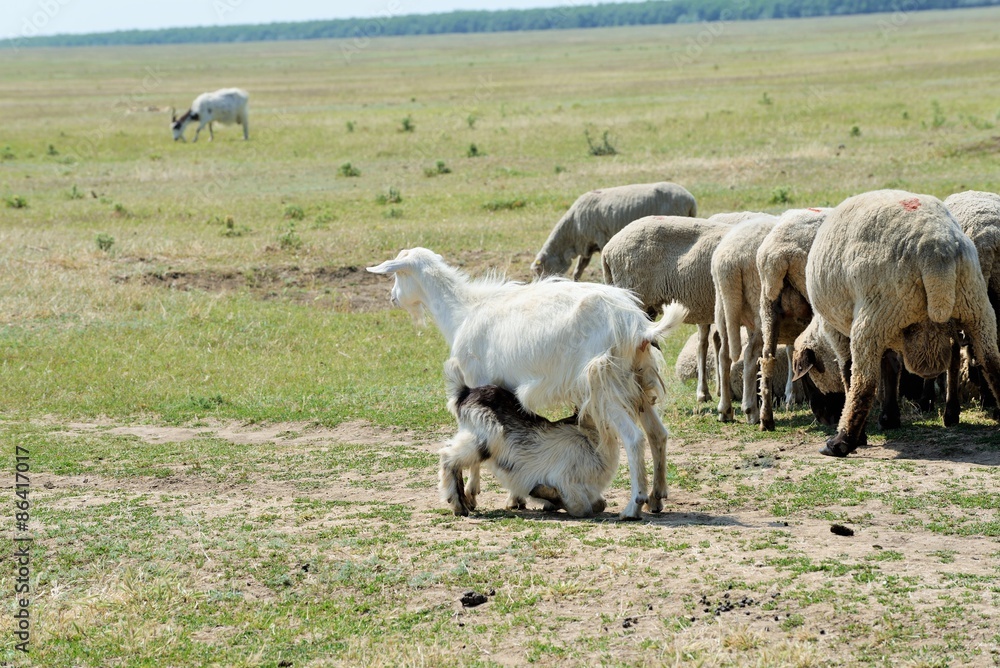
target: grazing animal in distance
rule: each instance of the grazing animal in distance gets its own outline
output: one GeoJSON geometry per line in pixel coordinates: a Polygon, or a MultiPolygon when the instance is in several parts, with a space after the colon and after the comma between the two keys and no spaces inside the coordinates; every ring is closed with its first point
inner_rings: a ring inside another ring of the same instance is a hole
{"type": "Polygon", "coordinates": [[[227,88],[201,94],[192,103],[191,108],[178,118],[175,111],[172,115],[171,127],[175,141],[179,140],[186,141],[184,134],[187,125],[193,122],[199,123],[193,141],[196,142],[201,131],[207,124],[210,135],[210,141],[214,140],[213,122],[243,125],[244,140],[248,140],[248,95],[246,91],[236,88],[227,88]]]}

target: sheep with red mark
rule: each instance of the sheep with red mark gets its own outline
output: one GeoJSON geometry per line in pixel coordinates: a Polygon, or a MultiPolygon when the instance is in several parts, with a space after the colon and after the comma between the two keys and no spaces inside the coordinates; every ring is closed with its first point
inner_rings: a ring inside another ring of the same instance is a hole
{"type": "MultiPolygon", "coordinates": [[[[666,430],[654,406],[665,390],[659,373],[660,357],[655,343],[682,322],[686,311],[681,305],[669,305],[659,323],[650,323],[632,293],[612,286],[578,282],[552,277],[521,285],[496,276],[472,280],[426,248],[403,249],[395,259],[367,269],[373,273],[394,275],[391,301],[419,320],[428,311],[448,344],[468,387],[496,385],[512,392],[527,410],[536,413],[576,406],[581,424],[595,424],[601,448],[620,441],[626,452],[630,473],[631,497],[621,514],[622,519],[638,519],[645,504],[651,512],[659,512],[666,494],[666,430]],[[645,468],[644,446],[647,440],[652,453],[654,483],[650,495],[645,468]]],[[[474,499],[479,487],[471,481],[465,492],[474,499]]],[[[471,475],[477,479],[478,468],[471,475]]]]}
{"type": "Polygon", "coordinates": [[[957,330],[968,336],[995,398],[1000,390],[1000,355],[997,348],[997,315],[990,305],[975,246],[939,199],[897,190],[879,190],[851,197],[833,209],[819,228],[806,267],[807,293],[814,310],[822,316],[823,332],[845,369],[849,366],[847,401],[835,435],[829,439],[820,453],[843,458],[867,442],[866,422],[888,351],[900,352],[906,369],[925,378],[950,374],[944,419],[946,427],[959,421],[957,330]]]}

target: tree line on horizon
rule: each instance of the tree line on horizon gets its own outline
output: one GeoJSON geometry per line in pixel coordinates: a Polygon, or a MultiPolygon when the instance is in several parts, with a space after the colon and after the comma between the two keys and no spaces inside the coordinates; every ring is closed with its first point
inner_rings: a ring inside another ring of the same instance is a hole
{"type": "Polygon", "coordinates": [[[175,28],[151,30],[132,30],[100,33],[12,38],[6,41],[22,46],[90,46],[200,43],[327,39],[367,39],[371,37],[568,29],[706,22],[725,20],[756,20],[953,9],[999,5],[1000,0],[652,0],[648,1],[499,11],[475,10],[433,14],[393,15],[389,10],[373,18],[324,20],[247,25],[175,28]]]}

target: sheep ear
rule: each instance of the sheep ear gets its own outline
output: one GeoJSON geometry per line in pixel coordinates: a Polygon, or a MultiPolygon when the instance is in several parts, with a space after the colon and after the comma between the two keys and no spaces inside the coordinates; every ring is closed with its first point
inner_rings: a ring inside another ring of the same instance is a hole
{"type": "Polygon", "coordinates": [[[190,120],[196,121],[200,120],[199,118],[199,114],[197,113],[191,113],[189,117],[190,120]]]}
{"type": "Polygon", "coordinates": [[[367,267],[367,271],[377,274],[392,274],[402,270],[408,267],[410,264],[397,258],[398,259],[388,260],[376,266],[367,267]]]}
{"type": "Polygon", "coordinates": [[[819,372],[823,372],[822,365],[817,363],[815,352],[809,348],[794,351],[792,363],[793,375],[793,381],[798,381],[805,375],[815,366],[819,372]]]}

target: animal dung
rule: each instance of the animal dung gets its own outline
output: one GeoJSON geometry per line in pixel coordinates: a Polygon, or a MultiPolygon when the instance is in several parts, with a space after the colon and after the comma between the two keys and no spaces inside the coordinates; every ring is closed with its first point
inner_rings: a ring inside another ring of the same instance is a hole
{"type": "Polygon", "coordinates": [[[850,528],[839,524],[834,524],[830,526],[830,531],[835,534],[841,536],[853,536],[855,531],[850,528]]]}
{"type": "Polygon", "coordinates": [[[485,603],[489,600],[486,595],[471,590],[464,593],[460,599],[462,606],[467,608],[476,607],[485,603]]]}

